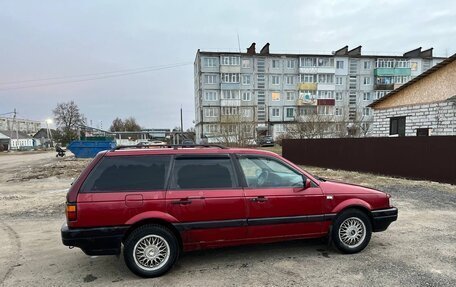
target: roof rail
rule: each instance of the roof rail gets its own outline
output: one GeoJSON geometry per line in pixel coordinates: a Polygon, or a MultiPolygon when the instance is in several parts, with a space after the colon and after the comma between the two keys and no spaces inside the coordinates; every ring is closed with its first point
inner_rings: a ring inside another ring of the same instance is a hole
{"type": "Polygon", "coordinates": [[[117,146],[110,151],[133,148],[139,149],[142,148],[174,148],[172,149],[184,148],[203,147],[207,148],[214,147],[222,149],[227,149],[229,148],[222,145],[214,144],[164,144],[160,145],[123,145],[117,146]]]}

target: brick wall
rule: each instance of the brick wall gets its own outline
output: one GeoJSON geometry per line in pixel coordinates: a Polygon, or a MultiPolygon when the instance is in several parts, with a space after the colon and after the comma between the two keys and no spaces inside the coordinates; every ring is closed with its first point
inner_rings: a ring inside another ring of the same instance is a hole
{"type": "Polygon", "coordinates": [[[416,136],[416,132],[418,128],[430,128],[430,135],[456,135],[456,100],[442,102],[430,104],[426,104],[407,106],[385,109],[374,110],[374,121],[371,136],[378,137],[389,136],[390,120],[391,117],[397,117],[406,116],[406,136],[416,136]]]}

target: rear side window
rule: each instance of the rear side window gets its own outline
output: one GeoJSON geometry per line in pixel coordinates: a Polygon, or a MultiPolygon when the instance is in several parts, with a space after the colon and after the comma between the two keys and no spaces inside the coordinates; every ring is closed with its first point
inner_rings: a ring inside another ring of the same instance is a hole
{"type": "Polygon", "coordinates": [[[188,158],[185,157],[181,158],[176,158],[173,173],[173,189],[207,189],[228,188],[232,188],[236,186],[236,181],[231,160],[228,156],[226,157],[188,158]]]}
{"type": "Polygon", "coordinates": [[[100,162],[92,171],[87,178],[82,188],[82,192],[101,192],[151,190],[164,190],[166,176],[168,172],[171,158],[170,156],[163,156],[149,155],[147,156],[128,156],[106,157],[102,158],[100,162]]]}

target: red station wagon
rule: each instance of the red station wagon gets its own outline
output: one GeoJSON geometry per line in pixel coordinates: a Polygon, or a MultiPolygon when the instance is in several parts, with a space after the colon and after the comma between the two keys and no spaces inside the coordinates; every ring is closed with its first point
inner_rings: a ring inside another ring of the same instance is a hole
{"type": "Polygon", "coordinates": [[[383,192],[360,186],[326,180],[312,175],[277,154],[261,150],[230,148],[211,145],[191,147],[187,146],[141,147],[119,147],[114,150],[99,153],[72,185],[67,195],[66,213],[67,221],[62,227],[61,233],[64,246],[79,247],[88,255],[120,255],[122,243],[125,262],[131,271],[142,277],[156,277],[165,273],[175,264],[180,252],[208,248],[328,236],[338,250],[345,253],[354,253],[363,250],[369,242],[372,232],[384,231],[397,218],[398,210],[390,204],[390,196],[383,192]]]}

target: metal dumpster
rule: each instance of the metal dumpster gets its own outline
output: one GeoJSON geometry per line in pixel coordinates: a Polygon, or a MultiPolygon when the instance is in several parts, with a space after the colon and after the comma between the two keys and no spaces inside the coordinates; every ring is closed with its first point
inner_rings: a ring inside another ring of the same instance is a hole
{"type": "Polygon", "coordinates": [[[88,140],[82,141],[76,140],[78,141],[72,141],[66,148],[71,151],[75,156],[77,158],[90,158],[94,157],[101,151],[113,149],[116,145],[115,141],[110,140],[98,141],[94,141],[88,140]]]}

